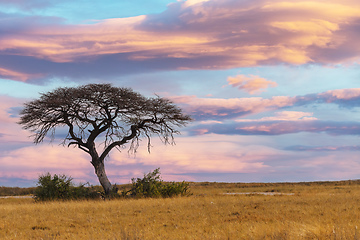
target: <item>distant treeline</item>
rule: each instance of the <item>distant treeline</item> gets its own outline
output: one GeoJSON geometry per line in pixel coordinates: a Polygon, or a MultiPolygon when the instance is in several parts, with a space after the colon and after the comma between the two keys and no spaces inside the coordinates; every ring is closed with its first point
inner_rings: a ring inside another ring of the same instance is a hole
{"type": "Polygon", "coordinates": [[[325,181],[303,182],[278,182],[260,183],[262,182],[256,183],[257,182],[251,183],[238,183],[216,182],[191,182],[190,184],[191,186],[202,187],[226,188],[232,187],[237,188],[253,188],[272,187],[293,186],[337,186],[356,185],[360,185],[360,179],[358,180],[353,180],[331,181],[325,181]]]}
{"type": "MultiPolygon", "coordinates": [[[[189,182],[191,187],[200,188],[251,188],[274,187],[299,186],[337,186],[356,185],[360,185],[360,180],[345,180],[343,181],[327,181],[305,182],[292,182],[270,183],[236,183],[214,182],[189,182]]],[[[35,191],[36,187],[23,188],[17,187],[0,187],[0,196],[14,196],[33,195],[35,191]]],[[[116,185],[121,189],[129,189],[131,184],[124,184],[122,185],[116,185]]],[[[100,189],[102,188],[99,186],[92,186],[100,189]]]]}
{"type": "Polygon", "coordinates": [[[6,187],[0,186],[0,196],[17,196],[32,195],[34,192],[36,188],[36,187],[23,188],[17,187],[6,187]]]}

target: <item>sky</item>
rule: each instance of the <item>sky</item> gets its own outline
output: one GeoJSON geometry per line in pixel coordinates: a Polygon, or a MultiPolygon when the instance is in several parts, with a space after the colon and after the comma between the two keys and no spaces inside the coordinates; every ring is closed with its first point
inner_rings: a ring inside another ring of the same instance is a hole
{"type": "Polygon", "coordinates": [[[111,152],[105,163],[109,179],[113,183],[128,183],[134,177],[138,177],[159,167],[163,179],[168,181],[266,182],[330,181],[360,179],[360,44],[360,2],[356,0],[151,0],[96,1],[74,0],[0,0],[0,186],[35,187],[38,176],[45,173],[64,174],[73,177],[75,182],[98,184],[89,156],[79,149],[63,147],[57,141],[34,145],[30,133],[17,124],[23,104],[59,87],[74,87],[92,83],[110,83],[117,87],[129,87],[148,97],[157,95],[170,99],[195,119],[175,137],[176,145],[167,147],[155,138],[149,155],[145,140],[135,154],[130,154],[125,150],[111,152]]]}

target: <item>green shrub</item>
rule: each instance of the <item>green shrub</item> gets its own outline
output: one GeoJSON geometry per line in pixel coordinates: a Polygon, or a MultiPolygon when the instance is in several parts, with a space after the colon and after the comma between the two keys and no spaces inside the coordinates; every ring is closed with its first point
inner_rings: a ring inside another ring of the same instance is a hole
{"type": "Polygon", "coordinates": [[[176,182],[164,183],[161,190],[161,196],[164,197],[171,197],[179,195],[184,196],[189,195],[189,183],[187,183],[183,181],[184,182],[176,182]]]}
{"type": "Polygon", "coordinates": [[[48,173],[43,175],[39,176],[36,190],[34,196],[37,201],[53,200],[58,199],[67,199],[69,198],[69,194],[72,178],[68,177],[64,175],[58,175],[56,174],[52,177],[50,173],[48,173]]]}
{"type": "Polygon", "coordinates": [[[60,175],[54,174],[54,177],[49,173],[43,175],[39,176],[37,186],[34,193],[34,197],[36,201],[59,200],[84,199],[90,199],[99,198],[100,194],[96,190],[93,186],[87,187],[86,188],[84,183],[76,187],[72,182],[72,178],[65,175],[60,175]]]}
{"type": "Polygon", "coordinates": [[[129,191],[123,190],[121,195],[124,197],[142,198],[155,197],[172,197],[180,195],[184,196],[190,193],[188,193],[189,188],[189,184],[185,182],[178,183],[174,182],[167,183],[162,181],[160,177],[160,168],[156,168],[153,172],[146,174],[145,173],[143,178],[132,178],[132,185],[129,191]]]}

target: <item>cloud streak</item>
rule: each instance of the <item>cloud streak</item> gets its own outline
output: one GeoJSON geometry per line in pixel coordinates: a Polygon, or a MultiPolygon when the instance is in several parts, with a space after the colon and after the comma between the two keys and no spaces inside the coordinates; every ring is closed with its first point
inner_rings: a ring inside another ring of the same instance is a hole
{"type": "Polygon", "coordinates": [[[330,135],[336,136],[343,135],[360,135],[360,122],[343,122],[321,121],[320,120],[316,121],[306,120],[308,121],[294,121],[275,121],[253,122],[245,122],[213,124],[206,124],[195,126],[189,130],[196,135],[215,133],[215,134],[236,135],[279,135],[297,133],[303,132],[320,133],[326,133],[330,135]]]}
{"type": "Polygon", "coordinates": [[[331,151],[329,152],[338,151],[360,151],[360,146],[307,146],[298,145],[294,146],[286,147],[285,150],[294,151],[299,151],[306,152],[304,151],[312,152],[316,152],[331,151]]]}

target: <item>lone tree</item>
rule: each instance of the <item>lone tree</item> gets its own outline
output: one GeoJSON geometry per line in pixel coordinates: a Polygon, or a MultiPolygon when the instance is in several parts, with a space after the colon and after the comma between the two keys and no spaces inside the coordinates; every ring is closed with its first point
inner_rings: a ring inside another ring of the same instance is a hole
{"type": "Polygon", "coordinates": [[[164,144],[174,144],[174,134],[180,133],[176,128],[186,125],[191,119],[189,115],[185,115],[182,110],[169,100],[159,97],[147,98],[129,88],[120,88],[107,84],[89,84],[77,87],[59,88],[47,93],[41,94],[40,98],[26,103],[24,109],[20,112],[21,117],[19,123],[23,128],[34,132],[34,143],[41,143],[46,137],[50,137],[51,141],[55,138],[55,129],[66,129],[67,135],[62,141],[63,145],[76,146],[90,155],[92,164],[99,181],[107,196],[112,190],[112,186],[106,175],[104,161],[109,152],[115,148],[121,149],[128,143],[131,151],[135,151],[139,145],[139,140],[143,137],[147,138],[148,152],[150,148],[152,135],[157,135],[161,138],[164,144]],[[103,146],[102,152],[98,152],[99,146],[103,146]],[[96,143],[96,140],[103,144],[96,143]]]}

